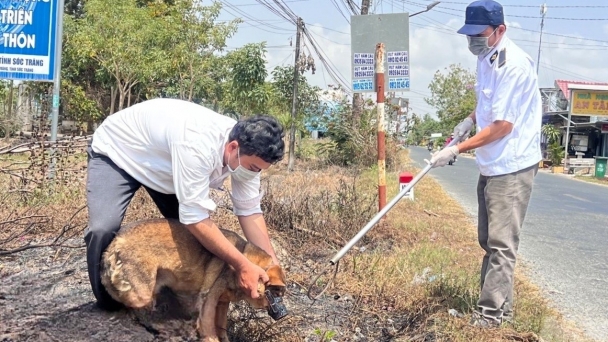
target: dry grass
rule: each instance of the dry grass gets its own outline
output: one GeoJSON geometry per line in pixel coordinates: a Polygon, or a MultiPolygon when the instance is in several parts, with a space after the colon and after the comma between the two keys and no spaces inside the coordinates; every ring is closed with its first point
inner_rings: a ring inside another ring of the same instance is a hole
{"type": "MultiPolygon", "coordinates": [[[[538,341],[540,336],[549,341],[579,341],[583,340],[550,309],[538,289],[527,280],[519,267],[516,282],[515,323],[500,329],[488,331],[471,328],[466,324],[479,294],[479,268],[482,252],[477,243],[474,224],[461,207],[443,191],[441,187],[429,177],[422,180],[415,188],[416,201],[401,200],[383,222],[375,227],[340,261],[340,270],[334,284],[322,298],[315,302],[308,300],[304,294],[316,271],[372,218],[377,210],[375,171],[346,169],[329,166],[313,169],[300,161],[295,172],[287,173],[284,163],[265,173],[263,207],[279,257],[287,270],[290,286],[286,300],[291,314],[290,318],[276,323],[242,305],[236,305],[231,312],[231,335],[234,341],[331,341],[454,341],[538,341]],[[462,317],[455,317],[447,313],[450,308],[456,310],[462,317]]],[[[11,192],[0,198],[0,249],[13,248],[54,236],[68,225],[72,236],[81,237],[86,223],[86,209],[78,211],[85,204],[84,177],[79,177],[66,184],[61,184],[45,192],[11,192]]],[[[125,222],[160,215],[145,191],[138,191],[128,210],[125,222]]],[[[231,213],[227,193],[213,192],[219,209],[212,217],[223,227],[239,231],[237,220],[231,213]]],[[[387,173],[388,200],[396,195],[398,187],[396,173],[387,173]]],[[[396,164],[413,172],[419,171],[407,163],[407,156],[402,151],[396,164]]],[[[83,162],[81,156],[73,158],[72,162],[83,162]]]]}
{"type": "MultiPolygon", "coordinates": [[[[325,297],[349,297],[357,303],[348,318],[348,326],[351,331],[366,331],[372,340],[491,341],[536,341],[542,339],[553,341],[579,341],[583,338],[565,323],[549,306],[537,287],[533,286],[521,272],[522,266],[518,268],[516,279],[515,321],[497,330],[485,331],[470,327],[467,323],[479,294],[479,267],[483,253],[477,242],[475,225],[460,206],[444,192],[438,183],[427,176],[415,187],[416,201],[402,200],[395,206],[382,223],[373,228],[363,240],[341,260],[340,271],[333,287],[326,293],[325,297]],[[380,322],[391,322],[392,327],[374,330],[372,326],[380,322]],[[457,310],[459,317],[453,317],[447,312],[451,309],[457,310]]],[[[294,263],[323,264],[373,217],[376,211],[376,170],[356,172],[331,167],[316,171],[306,170],[304,165],[299,165],[300,170],[288,174],[283,170],[275,169],[268,181],[266,200],[267,217],[277,235],[286,236],[294,263]],[[345,216],[340,206],[335,205],[340,202],[349,213],[345,216]]],[[[289,274],[293,281],[307,287],[318,267],[300,271],[294,270],[289,274]]],[[[395,172],[387,174],[388,201],[398,193],[397,177],[395,172]]],[[[405,169],[415,172],[420,171],[402,160],[405,169]]]]}
{"type": "Polygon", "coordinates": [[[587,182],[595,184],[599,184],[601,185],[608,186],[608,178],[599,178],[592,176],[575,176],[574,178],[578,180],[587,182]]]}

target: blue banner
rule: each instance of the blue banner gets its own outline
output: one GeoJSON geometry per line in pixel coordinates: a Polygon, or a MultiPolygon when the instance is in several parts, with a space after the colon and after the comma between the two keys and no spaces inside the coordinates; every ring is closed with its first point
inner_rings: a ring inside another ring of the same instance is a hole
{"type": "Polygon", "coordinates": [[[0,0],[0,78],[18,80],[53,81],[54,77],[55,45],[58,0],[0,0]]]}

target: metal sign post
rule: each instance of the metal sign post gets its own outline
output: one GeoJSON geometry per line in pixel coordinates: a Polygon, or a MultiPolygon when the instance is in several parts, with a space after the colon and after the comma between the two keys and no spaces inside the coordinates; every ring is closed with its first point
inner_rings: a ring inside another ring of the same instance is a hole
{"type": "MultiPolygon", "coordinates": [[[[60,92],[61,70],[62,53],[63,23],[63,16],[64,0],[58,0],[60,10],[57,13],[55,51],[54,76],[54,80],[52,104],[51,138],[51,144],[55,144],[57,140],[58,119],[60,102],[60,92]]],[[[55,153],[56,149],[53,147],[51,151],[51,163],[49,169],[49,178],[54,178],[55,173],[56,159],[55,153]]]]}
{"type": "Polygon", "coordinates": [[[383,209],[386,204],[386,160],[385,137],[385,95],[384,91],[385,81],[385,71],[384,67],[385,53],[385,49],[384,44],[380,43],[376,45],[375,57],[376,63],[375,67],[376,76],[377,110],[377,139],[378,161],[378,187],[379,211],[383,209]]]}

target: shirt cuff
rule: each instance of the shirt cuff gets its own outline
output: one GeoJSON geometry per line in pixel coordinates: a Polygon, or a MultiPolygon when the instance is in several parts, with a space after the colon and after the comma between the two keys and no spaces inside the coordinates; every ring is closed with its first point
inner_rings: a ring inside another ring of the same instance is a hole
{"type": "Polygon", "coordinates": [[[244,199],[238,199],[233,196],[231,192],[230,196],[233,204],[233,213],[238,216],[247,216],[255,214],[262,213],[261,206],[261,199],[265,193],[261,190],[259,195],[253,198],[242,200],[244,199]]]}
{"type": "Polygon", "coordinates": [[[195,206],[191,206],[180,203],[179,206],[179,219],[182,224],[193,224],[209,218],[209,211],[214,211],[217,205],[211,200],[207,200],[209,201],[205,201],[205,207],[195,206]]]}

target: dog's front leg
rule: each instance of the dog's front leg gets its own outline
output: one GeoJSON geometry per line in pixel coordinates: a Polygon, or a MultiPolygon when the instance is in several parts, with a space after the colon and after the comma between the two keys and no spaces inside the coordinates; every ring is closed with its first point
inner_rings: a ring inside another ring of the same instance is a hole
{"type": "Polygon", "coordinates": [[[225,298],[221,298],[221,299],[218,303],[216,310],[216,317],[215,319],[216,327],[220,341],[221,342],[230,342],[228,337],[227,330],[227,317],[229,306],[229,301],[223,299],[225,298]]]}
{"type": "Polygon", "coordinates": [[[219,291],[211,289],[206,295],[202,295],[200,299],[201,306],[200,304],[199,316],[197,320],[197,329],[204,342],[219,342],[219,340],[215,325],[216,310],[221,293],[219,291]]]}

